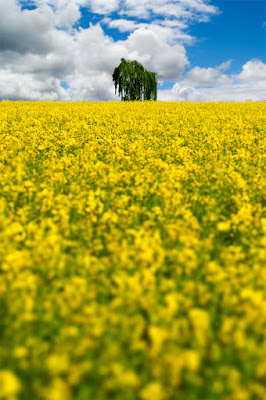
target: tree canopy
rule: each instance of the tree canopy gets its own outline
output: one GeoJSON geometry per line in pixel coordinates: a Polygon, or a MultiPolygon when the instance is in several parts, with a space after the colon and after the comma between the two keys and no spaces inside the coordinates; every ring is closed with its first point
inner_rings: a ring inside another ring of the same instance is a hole
{"type": "Polygon", "coordinates": [[[146,70],[140,63],[135,60],[133,61],[125,60],[123,57],[119,66],[114,69],[113,79],[115,86],[115,94],[118,87],[118,95],[122,97],[122,101],[131,100],[157,100],[157,77],[155,72],[151,72],[146,70]]]}

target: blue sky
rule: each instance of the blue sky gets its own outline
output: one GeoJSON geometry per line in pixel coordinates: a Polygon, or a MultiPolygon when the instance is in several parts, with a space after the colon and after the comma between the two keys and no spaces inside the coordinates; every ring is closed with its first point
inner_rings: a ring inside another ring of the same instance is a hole
{"type": "Polygon", "coordinates": [[[0,0],[0,99],[57,100],[90,100],[97,101],[120,100],[114,93],[112,74],[114,67],[118,65],[121,58],[136,59],[148,69],[157,72],[159,83],[159,100],[174,101],[229,101],[266,100],[266,0],[66,0],[0,0]]]}
{"type": "Polygon", "coordinates": [[[199,41],[196,46],[189,47],[187,50],[189,58],[192,63],[201,67],[213,67],[218,64],[222,63],[225,59],[233,59],[231,73],[239,73],[243,64],[251,59],[256,58],[266,62],[266,26],[263,26],[266,19],[266,2],[263,0],[216,0],[211,3],[219,7],[220,13],[212,18],[208,23],[202,23],[193,25],[190,30],[191,34],[199,39],[199,41]]]}

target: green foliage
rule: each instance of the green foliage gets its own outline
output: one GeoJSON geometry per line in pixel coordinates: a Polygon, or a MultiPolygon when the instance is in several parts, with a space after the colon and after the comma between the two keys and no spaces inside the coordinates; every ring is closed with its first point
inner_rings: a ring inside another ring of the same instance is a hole
{"type": "Polygon", "coordinates": [[[122,58],[119,66],[114,69],[113,79],[115,86],[115,94],[118,87],[118,95],[121,95],[122,101],[131,100],[157,100],[157,80],[156,73],[145,70],[143,66],[136,61],[129,61],[122,58]]]}

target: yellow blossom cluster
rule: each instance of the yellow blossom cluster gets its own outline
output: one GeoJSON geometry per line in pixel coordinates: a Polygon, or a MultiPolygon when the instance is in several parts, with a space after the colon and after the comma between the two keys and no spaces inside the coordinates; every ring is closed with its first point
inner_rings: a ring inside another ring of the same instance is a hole
{"type": "Polygon", "coordinates": [[[202,103],[124,102],[94,103],[14,102],[2,101],[0,108],[0,400],[265,400],[266,364],[266,183],[265,176],[266,134],[266,103],[202,103]]]}

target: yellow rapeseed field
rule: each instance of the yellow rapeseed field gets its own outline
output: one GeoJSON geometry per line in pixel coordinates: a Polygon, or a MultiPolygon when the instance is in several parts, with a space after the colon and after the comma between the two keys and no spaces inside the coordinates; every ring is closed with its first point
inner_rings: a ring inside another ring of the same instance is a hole
{"type": "Polygon", "coordinates": [[[0,400],[266,400],[266,207],[265,203],[266,103],[207,103],[119,102],[99,103],[0,102],[0,400]]]}

